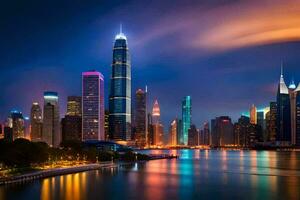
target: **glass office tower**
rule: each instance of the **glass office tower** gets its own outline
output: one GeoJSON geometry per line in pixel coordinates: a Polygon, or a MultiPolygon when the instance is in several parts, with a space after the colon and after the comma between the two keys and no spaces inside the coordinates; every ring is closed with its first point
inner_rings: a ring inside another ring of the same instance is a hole
{"type": "Polygon", "coordinates": [[[182,142],[183,140],[183,145],[188,145],[188,130],[190,129],[191,123],[191,97],[189,96],[185,96],[182,102],[182,133],[183,137],[182,142]]]}
{"type": "Polygon", "coordinates": [[[91,140],[105,140],[104,125],[104,79],[103,75],[99,72],[93,70],[93,71],[82,72],[82,141],[91,140]]]}
{"type": "Polygon", "coordinates": [[[120,33],[116,35],[113,49],[113,53],[112,70],[110,86],[109,105],[109,131],[111,139],[116,140],[127,140],[127,141],[131,139],[131,70],[130,57],[128,49],[127,39],[120,29],[120,33]]]}

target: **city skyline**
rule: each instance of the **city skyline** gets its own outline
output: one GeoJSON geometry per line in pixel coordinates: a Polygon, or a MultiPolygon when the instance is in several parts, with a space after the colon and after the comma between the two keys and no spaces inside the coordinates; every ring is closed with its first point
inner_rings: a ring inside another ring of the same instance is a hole
{"type": "MultiPolygon", "coordinates": [[[[194,120],[195,124],[201,124],[216,116],[225,114],[231,116],[233,120],[238,120],[240,113],[248,110],[249,105],[255,104],[260,108],[267,106],[269,101],[273,101],[276,93],[279,68],[283,60],[287,85],[293,78],[297,83],[300,79],[298,67],[300,47],[297,37],[292,40],[283,36],[275,41],[266,41],[255,44],[251,43],[222,49],[210,47],[204,44],[198,48],[186,47],[194,38],[188,34],[184,35],[176,26],[173,30],[165,25],[168,21],[168,17],[180,18],[193,21],[192,25],[188,24],[191,33],[199,34],[199,28],[192,26],[198,22],[205,32],[210,31],[209,26],[216,24],[218,19],[213,18],[204,22],[200,18],[190,19],[189,11],[195,11],[189,5],[178,1],[170,6],[167,2],[161,3],[155,3],[142,14],[124,14],[129,8],[121,4],[112,15],[105,10],[114,7],[118,3],[114,2],[101,5],[94,3],[87,3],[85,12],[76,12],[81,6],[75,3],[72,8],[66,7],[65,10],[58,9],[56,15],[49,16],[42,19],[34,18],[40,26],[25,23],[30,29],[33,36],[39,33],[39,37],[29,38],[25,40],[15,40],[12,46],[19,47],[20,52],[10,51],[11,46],[5,42],[0,48],[2,59],[3,72],[0,76],[0,82],[3,87],[0,105],[0,120],[4,120],[10,110],[15,109],[22,111],[24,115],[29,116],[32,102],[43,103],[41,94],[45,91],[50,90],[56,91],[60,94],[61,114],[65,113],[66,109],[67,95],[80,95],[81,82],[80,77],[81,72],[95,69],[107,77],[105,81],[105,92],[109,87],[110,66],[112,57],[111,52],[115,35],[119,32],[119,24],[123,23],[123,29],[128,39],[132,57],[132,73],[135,77],[132,81],[132,92],[148,84],[150,102],[159,97],[161,109],[170,111],[161,117],[164,124],[168,124],[180,111],[181,98],[188,95],[192,96],[194,103],[194,120]],[[59,33],[61,37],[45,32],[41,19],[52,25],[50,31],[59,33]],[[165,15],[160,21],[153,8],[167,10],[165,15]],[[179,80],[182,83],[176,87],[176,93],[167,94],[179,80]],[[177,8],[183,12],[182,16],[173,12],[171,8],[177,8]],[[184,51],[176,51],[177,45],[183,46],[184,51]],[[267,74],[259,73],[261,69],[269,70],[267,74]],[[157,32],[159,25],[164,28],[161,33],[157,32]],[[60,79],[60,74],[68,74],[64,79],[60,79]],[[251,95],[248,91],[257,91],[257,95],[251,95]],[[9,81],[7,77],[14,77],[14,82],[9,81]],[[62,20],[56,20],[62,16],[68,16],[62,20]],[[176,39],[176,44],[168,42],[176,39]],[[65,38],[64,42],[59,42],[61,38],[65,38]],[[148,26],[141,22],[149,22],[148,26]],[[72,48],[76,45],[82,48],[72,48]],[[160,59],[150,59],[159,56],[160,59]],[[221,96],[223,101],[217,101],[221,96]],[[108,19],[103,22],[102,18],[108,19]],[[43,46],[44,42],[48,47],[43,46]],[[28,72],[32,77],[27,76],[28,72]]],[[[261,13],[259,7],[263,4],[267,12],[274,16],[280,3],[276,1],[271,4],[267,1],[253,2],[233,2],[226,6],[216,2],[202,1],[194,5],[195,9],[205,10],[204,16],[209,17],[219,11],[226,20],[233,18],[229,11],[237,7],[250,12],[256,9],[261,13]]],[[[31,19],[35,14],[30,6],[24,5],[24,13],[13,18],[3,12],[5,21],[19,25],[23,19],[31,19]]],[[[279,16],[289,19],[297,10],[292,7],[297,7],[298,2],[288,1],[283,8],[279,16]]],[[[23,29],[16,31],[7,24],[7,31],[3,33],[5,38],[22,38],[29,33],[23,29]],[[7,34],[13,30],[13,35],[7,34]]],[[[234,14],[242,17],[244,21],[251,20],[248,13],[243,14],[234,14]]],[[[55,6],[44,2],[43,5],[37,4],[35,9],[42,9],[46,4],[50,8],[55,6]]],[[[138,8],[143,5],[132,1],[127,4],[138,8]]],[[[264,31],[257,27],[256,32],[264,31]]],[[[104,98],[108,99],[108,91],[104,98]]],[[[268,21],[264,18],[266,23],[274,23],[268,21]]]]}

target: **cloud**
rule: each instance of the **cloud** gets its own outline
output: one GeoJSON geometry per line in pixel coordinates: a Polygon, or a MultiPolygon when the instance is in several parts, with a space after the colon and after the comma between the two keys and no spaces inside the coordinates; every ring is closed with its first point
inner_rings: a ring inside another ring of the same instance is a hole
{"type": "Polygon", "coordinates": [[[180,47],[193,50],[195,49],[202,50],[209,52],[224,51],[238,48],[261,45],[295,41],[300,41],[300,1],[292,0],[262,0],[260,1],[239,1],[229,4],[223,4],[212,7],[199,4],[192,7],[180,7],[175,10],[170,10],[162,15],[159,19],[154,19],[154,22],[148,26],[145,30],[141,32],[134,45],[139,45],[143,46],[147,44],[152,44],[153,41],[165,40],[168,36],[176,37],[175,43],[170,43],[169,48],[180,47]]]}

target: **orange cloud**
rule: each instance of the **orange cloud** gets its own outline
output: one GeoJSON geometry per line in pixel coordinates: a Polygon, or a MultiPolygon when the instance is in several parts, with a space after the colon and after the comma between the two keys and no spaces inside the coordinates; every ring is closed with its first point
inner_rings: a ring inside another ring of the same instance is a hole
{"type": "Polygon", "coordinates": [[[192,46],[212,50],[224,50],[259,45],[300,40],[300,1],[292,1],[288,0],[284,1],[278,1],[274,0],[272,1],[264,1],[264,3],[246,4],[237,4],[233,6],[219,9],[210,14],[218,15],[219,19],[216,19],[208,28],[196,35],[196,40],[191,43],[192,46]]]}

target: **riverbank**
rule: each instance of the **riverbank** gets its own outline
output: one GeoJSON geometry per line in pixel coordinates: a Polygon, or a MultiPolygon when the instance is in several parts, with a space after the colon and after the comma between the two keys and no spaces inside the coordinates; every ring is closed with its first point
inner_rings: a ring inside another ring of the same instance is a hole
{"type": "MultiPolygon", "coordinates": [[[[14,175],[6,177],[0,177],[0,185],[4,185],[16,183],[20,183],[28,181],[32,181],[38,179],[46,178],[51,177],[68,174],[76,173],[85,171],[96,170],[103,168],[121,167],[119,166],[135,163],[133,162],[115,162],[110,161],[106,162],[92,163],[74,166],[70,166],[55,168],[44,169],[27,173],[26,173],[19,175],[14,175]]],[[[176,155],[172,155],[163,154],[159,155],[149,155],[150,159],[148,160],[167,159],[171,159],[178,158],[178,156],[176,155]]],[[[145,162],[146,160],[142,161],[135,161],[138,162],[145,162]]]]}

